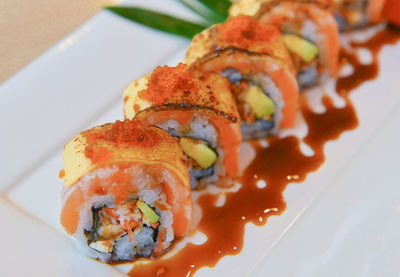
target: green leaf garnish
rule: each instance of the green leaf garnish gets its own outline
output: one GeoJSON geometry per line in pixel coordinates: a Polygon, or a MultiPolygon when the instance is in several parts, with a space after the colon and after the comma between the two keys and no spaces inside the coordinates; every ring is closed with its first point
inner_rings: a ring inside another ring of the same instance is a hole
{"type": "Polygon", "coordinates": [[[228,17],[228,11],[232,3],[228,0],[197,0],[197,1],[202,3],[202,4],[221,16],[225,19],[228,17]]]}
{"type": "Polygon", "coordinates": [[[170,33],[184,37],[191,38],[195,35],[210,26],[195,23],[178,18],[165,14],[160,13],[137,7],[115,6],[104,7],[106,9],[128,19],[146,26],[165,32],[170,33]]]}
{"type": "Polygon", "coordinates": [[[177,0],[193,11],[208,21],[213,24],[223,22],[226,18],[220,15],[213,10],[206,6],[198,0],[177,0]]]}

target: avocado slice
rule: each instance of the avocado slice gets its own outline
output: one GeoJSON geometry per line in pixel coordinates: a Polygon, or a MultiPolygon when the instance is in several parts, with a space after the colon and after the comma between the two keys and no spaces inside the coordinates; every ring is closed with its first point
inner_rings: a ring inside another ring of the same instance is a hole
{"type": "Polygon", "coordinates": [[[152,224],[157,223],[160,217],[160,216],[155,213],[155,211],[144,202],[140,200],[138,200],[136,204],[139,209],[143,214],[152,224]]]}
{"type": "Polygon", "coordinates": [[[290,34],[284,34],[283,37],[285,43],[288,50],[294,53],[300,57],[303,60],[308,63],[312,61],[318,54],[319,51],[317,47],[312,43],[296,35],[290,34]]]}
{"type": "Polygon", "coordinates": [[[248,89],[245,92],[245,103],[249,105],[251,109],[255,114],[257,119],[260,119],[266,117],[272,116],[275,112],[275,105],[273,101],[267,96],[259,86],[255,85],[250,85],[248,89]]]}
{"type": "Polygon", "coordinates": [[[180,144],[184,153],[197,162],[199,166],[203,169],[207,169],[215,163],[217,159],[217,155],[214,150],[209,147],[206,143],[200,140],[188,138],[184,137],[180,139],[180,144]]]}

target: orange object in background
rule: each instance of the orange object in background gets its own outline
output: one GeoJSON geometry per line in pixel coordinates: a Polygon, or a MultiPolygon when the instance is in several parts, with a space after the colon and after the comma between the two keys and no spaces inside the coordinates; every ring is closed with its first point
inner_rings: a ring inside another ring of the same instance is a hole
{"type": "Polygon", "coordinates": [[[386,0],[384,7],[383,12],[384,17],[387,18],[390,23],[400,27],[400,1],[398,0],[386,0]]]}

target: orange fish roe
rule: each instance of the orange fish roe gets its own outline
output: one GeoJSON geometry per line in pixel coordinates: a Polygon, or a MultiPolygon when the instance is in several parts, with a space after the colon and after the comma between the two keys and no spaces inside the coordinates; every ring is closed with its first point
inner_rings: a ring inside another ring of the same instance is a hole
{"type": "Polygon", "coordinates": [[[65,175],[65,170],[61,169],[63,170],[60,170],[58,176],[59,178],[63,178],[65,175]]]}
{"type": "Polygon", "coordinates": [[[144,147],[153,147],[158,143],[159,137],[155,131],[150,127],[145,125],[138,120],[134,119],[132,120],[116,121],[110,128],[102,130],[96,133],[90,133],[86,136],[89,143],[93,143],[97,140],[105,140],[105,141],[117,144],[117,145],[122,143],[132,145],[144,147]]]}
{"type": "Polygon", "coordinates": [[[101,147],[97,149],[95,149],[89,146],[86,146],[84,152],[86,157],[92,160],[93,163],[103,164],[109,160],[113,158],[113,154],[105,147],[101,147]]]}
{"type": "Polygon", "coordinates": [[[150,78],[147,89],[143,90],[139,92],[139,96],[143,99],[147,100],[152,103],[156,105],[162,104],[169,98],[173,97],[177,93],[186,93],[197,92],[198,88],[196,82],[193,81],[194,75],[192,72],[187,71],[187,66],[181,62],[178,66],[174,67],[162,66],[164,67],[159,66],[154,70],[150,78]]]}
{"type": "Polygon", "coordinates": [[[239,16],[231,19],[221,24],[218,29],[222,36],[225,41],[230,43],[234,43],[238,45],[242,48],[249,48],[252,44],[257,43],[264,42],[268,42],[277,36],[280,35],[280,31],[274,26],[268,25],[264,25],[255,20],[249,16],[239,16]]]}

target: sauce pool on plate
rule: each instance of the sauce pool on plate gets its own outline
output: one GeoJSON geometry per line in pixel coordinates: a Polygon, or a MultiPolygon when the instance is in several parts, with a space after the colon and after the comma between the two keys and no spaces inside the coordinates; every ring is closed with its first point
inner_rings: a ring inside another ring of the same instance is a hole
{"type": "Polygon", "coordinates": [[[377,34],[365,43],[352,43],[353,49],[366,48],[371,51],[373,59],[372,63],[367,65],[361,64],[354,53],[341,52],[341,60],[350,63],[354,69],[353,74],[337,79],[336,92],[345,100],[346,104],[344,108],[336,108],[331,99],[325,96],[322,101],[327,111],[321,114],[314,113],[304,100],[301,104],[301,110],[308,127],[308,133],[304,140],[315,153],[311,156],[304,155],[300,149],[300,140],[293,136],[282,138],[273,137],[268,139],[269,146],[265,148],[259,147],[257,143],[253,143],[257,150],[257,155],[240,180],[242,187],[237,193],[227,193],[225,204],[220,207],[215,206],[218,196],[209,194],[202,195],[198,200],[203,213],[207,215],[202,218],[196,229],[204,233],[208,238],[206,242],[200,245],[188,244],[175,255],[166,259],[160,258],[145,264],[136,263],[128,275],[133,276],[193,276],[198,269],[205,266],[214,267],[222,257],[229,255],[236,255],[242,250],[244,236],[245,224],[251,222],[257,225],[262,225],[266,223],[269,216],[282,214],[286,206],[282,194],[288,183],[304,181],[309,173],[315,171],[321,166],[325,159],[323,148],[326,142],[337,139],[343,132],[354,129],[359,125],[355,110],[348,96],[351,91],[366,81],[377,77],[379,71],[378,54],[383,45],[396,43],[400,38],[400,34],[388,28],[377,34]],[[258,188],[256,182],[263,179],[268,185],[264,188],[258,188]]]}

